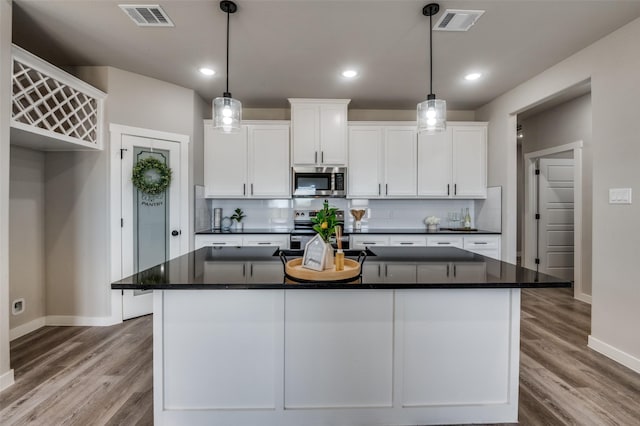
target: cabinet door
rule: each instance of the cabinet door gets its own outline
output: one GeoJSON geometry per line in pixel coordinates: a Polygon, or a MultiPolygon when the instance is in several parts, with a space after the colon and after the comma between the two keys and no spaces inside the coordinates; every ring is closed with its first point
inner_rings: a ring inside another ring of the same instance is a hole
{"type": "Polygon", "coordinates": [[[334,105],[328,104],[326,105],[320,105],[320,140],[318,158],[317,163],[325,165],[347,165],[347,106],[343,104],[334,105]]]}
{"type": "Polygon", "coordinates": [[[460,198],[486,198],[487,188],[487,130],[486,126],[469,126],[461,125],[451,127],[452,132],[453,160],[453,172],[454,196],[460,198]]]}
{"type": "Polygon", "coordinates": [[[227,134],[213,130],[212,126],[206,125],[205,130],[204,153],[204,173],[205,191],[207,197],[223,197],[227,198],[244,197],[247,193],[247,152],[246,127],[243,126],[240,132],[227,134]]]}
{"type": "Polygon", "coordinates": [[[212,284],[241,284],[246,282],[247,265],[245,263],[212,261],[204,263],[204,282],[212,284]]]}
{"type": "Polygon", "coordinates": [[[283,266],[281,262],[249,262],[249,270],[247,276],[247,283],[262,283],[264,284],[279,283],[283,282],[284,278],[283,266]]]}
{"type": "Polygon", "coordinates": [[[384,183],[385,186],[383,194],[387,197],[415,197],[417,193],[417,161],[416,157],[417,143],[416,128],[412,127],[395,128],[391,127],[384,130],[384,158],[385,162],[384,171],[385,176],[384,183]]]}
{"type": "Polygon", "coordinates": [[[433,236],[431,237],[427,237],[427,246],[432,247],[452,247],[463,248],[463,236],[433,236]]]}
{"type": "Polygon", "coordinates": [[[479,235],[475,236],[464,236],[464,244],[463,248],[471,252],[495,259],[500,260],[501,254],[501,236],[494,235],[492,236],[486,236],[479,235]]]}
{"type": "Polygon", "coordinates": [[[451,130],[449,126],[446,131],[434,134],[421,133],[418,135],[417,162],[418,166],[417,175],[417,194],[421,197],[444,198],[450,197],[453,193],[451,181],[452,175],[452,163],[451,130]]]}
{"type": "Polygon", "coordinates": [[[249,125],[248,130],[248,196],[256,198],[290,198],[289,138],[289,127],[284,125],[249,125]]]}
{"type": "Polygon", "coordinates": [[[348,179],[348,197],[361,197],[374,198],[381,195],[381,178],[380,174],[381,164],[381,151],[382,133],[380,127],[354,127],[349,128],[349,137],[348,148],[349,152],[348,179]]]}
{"type": "Polygon", "coordinates": [[[402,264],[388,263],[384,265],[384,274],[386,282],[395,283],[401,283],[412,284],[417,282],[417,269],[416,265],[412,264],[402,264]]]}
{"type": "Polygon", "coordinates": [[[292,104],[291,108],[292,136],[292,165],[313,165],[320,160],[318,150],[320,137],[319,118],[319,106],[312,104],[292,104]]]}

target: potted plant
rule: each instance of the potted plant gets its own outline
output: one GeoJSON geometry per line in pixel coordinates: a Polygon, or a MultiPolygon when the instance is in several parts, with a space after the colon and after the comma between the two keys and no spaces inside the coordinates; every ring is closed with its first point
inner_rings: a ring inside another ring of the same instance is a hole
{"type": "Polygon", "coordinates": [[[425,223],[427,226],[427,231],[430,232],[436,232],[437,230],[438,225],[440,222],[440,218],[434,216],[430,216],[425,219],[425,223]]]}
{"type": "Polygon", "coordinates": [[[309,241],[305,247],[305,252],[303,260],[303,267],[320,271],[333,268],[333,249],[331,245],[331,239],[334,234],[337,223],[337,218],[336,216],[337,208],[329,207],[329,203],[326,199],[323,204],[323,208],[311,220],[313,224],[313,228],[317,234],[314,238],[309,241]]]}
{"type": "Polygon", "coordinates": [[[246,217],[246,216],[242,209],[237,207],[231,217],[231,218],[235,223],[235,228],[240,231],[243,230],[243,226],[242,219],[246,217]]]}

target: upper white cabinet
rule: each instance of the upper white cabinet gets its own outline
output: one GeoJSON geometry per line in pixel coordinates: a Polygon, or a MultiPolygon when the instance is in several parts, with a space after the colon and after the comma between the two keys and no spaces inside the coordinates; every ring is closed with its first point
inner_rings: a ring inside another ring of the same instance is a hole
{"type": "Polygon", "coordinates": [[[419,197],[438,198],[486,198],[487,186],[487,123],[481,122],[467,122],[463,123],[448,123],[446,132],[434,134],[421,133],[418,137],[418,187],[417,192],[419,197]]]}
{"type": "Polygon", "coordinates": [[[271,122],[267,123],[251,122],[242,126],[241,132],[228,134],[214,130],[210,120],[205,120],[204,169],[205,192],[207,198],[286,198],[290,196],[289,141],[289,124],[282,122],[271,122]]]}
{"type": "Polygon", "coordinates": [[[348,149],[349,155],[348,174],[348,197],[385,198],[412,198],[416,196],[417,182],[416,178],[417,168],[417,142],[415,125],[385,125],[360,124],[349,126],[349,136],[348,149]]]}
{"type": "Polygon", "coordinates": [[[291,106],[291,149],[292,153],[291,164],[295,166],[306,165],[320,165],[343,166],[347,164],[347,106],[350,100],[330,99],[289,99],[291,106]]]}

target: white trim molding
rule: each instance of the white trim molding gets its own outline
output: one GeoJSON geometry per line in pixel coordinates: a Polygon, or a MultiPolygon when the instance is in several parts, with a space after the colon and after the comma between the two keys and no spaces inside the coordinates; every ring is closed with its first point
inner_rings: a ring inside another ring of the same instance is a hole
{"type": "Polygon", "coordinates": [[[588,347],[601,354],[625,366],[638,373],[640,373],[640,358],[635,357],[596,338],[589,334],[588,339],[588,347]]]}
{"type": "MultiPolygon", "coordinates": [[[[181,174],[180,202],[181,206],[180,215],[181,229],[189,229],[190,208],[189,197],[189,149],[190,137],[186,135],[109,123],[110,139],[110,224],[111,268],[110,272],[111,282],[122,278],[122,261],[121,257],[122,245],[122,231],[120,219],[122,215],[122,203],[121,198],[122,186],[121,177],[122,173],[121,156],[122,136],[127,135],[176,142],[180,144],[181,174]]],[[[111,293],[111,315],[108,319],[108,325],[122,322],[122,291],[118,290],[111,293]]],[[[189,252],[189,238],[182,238],[180,250],[182,254],[189,252]]]]}
{"type": "Polygon", "coordinates": [[[0,375],[0,391],[4,390],[5,389],[14,384],[14,371],[15,370],[11,369],[4,373],[4,374],[0,375]]]}
{"type": "Polygon", "coordinates": [[[23,336],[39,329],[46,325],[46,317],[40,317],[19,326],[10,329],[10,341],[12,341],[23,336]]]}
{"type": "Polygon", "coordinates": [[[121,318],[107,317],[89,317],[79,316],[57,315],[52,315],[50,316],[40,317],[29,322],[13,328],[10,331],[10,341],[20,338],[45,326],[109,326],[121,323],[122,322],[121,318]]]}
{"type": "Polygon", "coordinates": [[[563,152],[572,151],[575,165],[574,170],[574,298],[587,303],[591,304],[591,295],[586,294],[583,290],[582,273],[583,258],[584,254],[583,249],[583,190],[582,173],[583,163],[582,158],[583,140],[537,151],[524,154],[525,181],[524,186],[525,193],[524,202],[524,240],[521,261],[523,266],[534,270],[533,258],[529,253],[535,253],[535,215],[536,211],[535,178],[536,161],[540,158],[563,152]]]}

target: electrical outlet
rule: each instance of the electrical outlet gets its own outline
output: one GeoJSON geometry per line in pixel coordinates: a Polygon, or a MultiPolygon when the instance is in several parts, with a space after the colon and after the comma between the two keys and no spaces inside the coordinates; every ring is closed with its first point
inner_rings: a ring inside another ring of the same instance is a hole
{"type": "Polygon", "coordinates": [[[632,188],[609,188],[609,204],[632,204],[632,188]]]}
{"type": "Polygon", "coordinates": [[[18,315],[24,312],[25,306],[25,299],[23,298],[19,298],[21,299],[17,299],[12,302],[12,314],[14,315],[18,315]]]}

